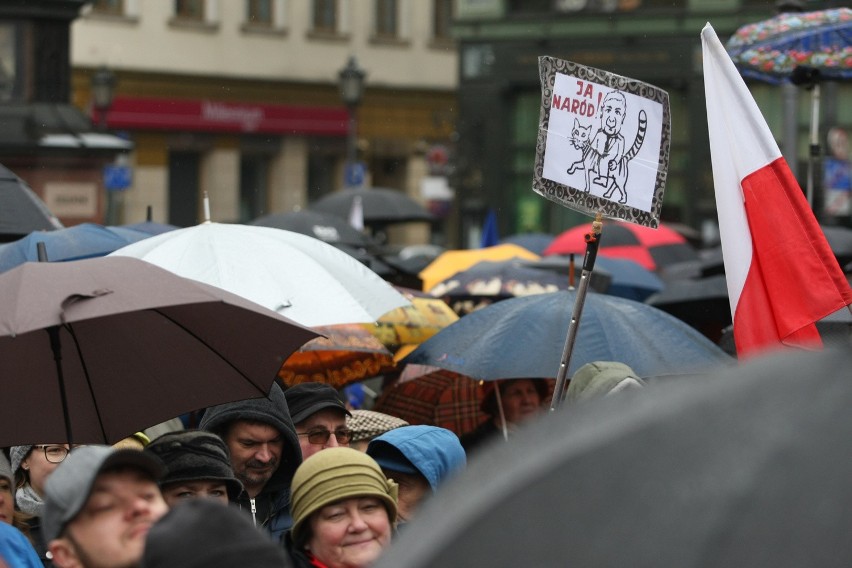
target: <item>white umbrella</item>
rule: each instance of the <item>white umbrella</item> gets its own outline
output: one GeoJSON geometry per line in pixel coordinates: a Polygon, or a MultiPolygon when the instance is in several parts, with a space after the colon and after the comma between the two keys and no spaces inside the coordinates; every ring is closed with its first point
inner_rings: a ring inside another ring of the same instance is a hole
{"type": "Polygon", "coordinates": [[[350,256],[334,247],[312,237],[275,228],[234,224],[221,224],[208,221],[193,227],[172,231],[137,242],[116,251],[112,255],[131,256],[144,260],[182,276],[210,284],[242,296],[306,326],[373,322],[390,310],[411,304],[408,300],[374,272],[350,256]]]}

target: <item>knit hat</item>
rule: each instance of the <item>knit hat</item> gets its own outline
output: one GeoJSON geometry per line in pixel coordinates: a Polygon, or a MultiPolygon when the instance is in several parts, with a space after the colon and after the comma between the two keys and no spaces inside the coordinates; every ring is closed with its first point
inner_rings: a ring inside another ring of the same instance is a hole
{"type": "Polygon", "coordinates": [[[164,468],[162,462],[150,453],[132,449],[116,449],[110,446],[91,445],[74,449],[49,477],[45,485],[45,506],[42,522],[44,541],[48,543],[59,536],[68,522],[77,516],[87,501],[93,485],[98,475],[106,470],[124,467],[131,467],[144,472],[156,481],[164,474],[164,468]]]}
{"type": "Polygon", "coordinates": [[[426,479],[434,492],[449,475],[466,467],[466,454],[456,434],[445,428],[426,425],[415,425],[400,428],[384,433],[370,442],[367,449],[367,454],[376,460],[383,470],[387,470],[420,475],[426,479]]]}
{"type": "Polygon", "coordinates": [[[229,500],[235,501],[243,489],[241,482],[234,476],[228,448],[222,439],[214,433],[198,430],[185,430],[163,434],[153,441],[143,450],[155,455],[164,463],[166,470],[165,476],[160,481],[161,487],[177,483],[204,480],[225,482],[229,500]]]}
{"type": "Polygon", "coordinates": [[[13,475],[9,460],[6,457],[4,452],[0,450],[0,478],[5,478],[9,480],[11,486],[14,482],[13,475]]]}
{"type": "Polygon", "coordinates": [[[33,447],[33,445],[22,445],[20,446],[12,446],[10,449],[10,460],[13,476],[20,467],[21,463],[29,453],[33,447]]]}
{"type": "Polygon", "coordinates": [[[351,414],[341,399],[336,389],[329,384],[317,382],[307,382],[298,384],[287,389],[285,394],[294,424],[298,424],[320,410],[328,408],[338,409],[347,416],[351,414]]]}
{"type": "Polygon", "coordinates": [[[262,568],[285,567],[291,565],[285,551],[266,534],[253,526],[248,516],[236,509],[207,499],[191,499],[176,505],[151,528],[146,539],[146,544],[141,564],[142,568],[230,568],[237,565],[243,568],[262,568]]]}
{"type": "Polygon", "coordinates": [[[310,457],[297,469],[291,488],[291,511],[294,522],[292,530],[294,542],[300,545],[305,542],[307,535],[304,529],[306,522],[313,513],[330,504],[349,498],[371,496],[380,499],[386,506],[390,522],[395,523],[397,515],[397,501],[398,487],[394,481],[387,479],[376,462],[366,454],[350,448],[342,447],[326,448],[310,457]]]}
{"type": "Polygon", "coordinates": [[[273,383],[268,397],[254,398],[222,404],[207,409],[199,425],[199,429],[215,433],[225,439],[229,427],[232,422],[240,420],[259,422],[269,424],[281,433],[283,439],[282,462],[267,485],[271,483],[288,486],[296,469],[302,460],[301,449],[284,392],[277,383],[273,383]]]}
{"type": "Polygon", "coordinates": [[[504,394],[509,385],[518,380],[528,380],[532,381],[535,388],[539,395],[542,402],[546,401],[549,391],[548,380],[541,378],[519,378],[515,379],[508,379],[496,381],[486,381],[484,395],[480,405],[480,409],[491,417],[495,417],[499,415],[499,410],[497,406],[494,383],[497,382],[500,389],[500,395],[504,394]]]}
{"type": "Polygon", "coordinates": [[[347,417],[346,424],[352,434],[351,441],[356,442],[364,440],[368,440],[396,428],[410,425],[404,420],[384,413],[368,410],[353,410],[350,417],[347,417]]]}
{"type": "Polygon", "coordinates": [[[573,403],[599,397],[626,389],[644,387],[645,383],[637,375],[633,369],[624,363],[609,361],[599,361],[585,364],[574,373],[566,393],[566,401],[573,403]]]}

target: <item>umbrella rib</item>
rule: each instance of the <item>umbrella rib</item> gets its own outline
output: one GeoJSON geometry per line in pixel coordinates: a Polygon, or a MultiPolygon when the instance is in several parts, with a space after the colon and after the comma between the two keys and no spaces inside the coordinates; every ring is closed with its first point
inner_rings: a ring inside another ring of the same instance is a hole
{"type": "MultiPolygon", "coordinates": [[[[87,366],[83,356],[81,347],[71,324],[66,322],[62,324],[68,332],[72,339],[86,379],[86,384],[94,404],[95,412],[97,416],[98,424],[103,440],[107,442],[107,437],[97,398],[91,382],[87,366]]],[[[70,409],[67,410],[70,414],[70,409]]]]}
{"type": "Polygon", "coordinates": [[[223,362],[231,368],[246,382],[256,389],[263,396],[268,396],[269,393],[257,386],[242,370],[238,368],[229,360],[221,355],[218,350],[214,348],[195,333],[181,323],[170,316],[165,312],[154,307],[150,310],[158,314],[184,331],[190,336],[200,343],[219,358],[223,362]]]}

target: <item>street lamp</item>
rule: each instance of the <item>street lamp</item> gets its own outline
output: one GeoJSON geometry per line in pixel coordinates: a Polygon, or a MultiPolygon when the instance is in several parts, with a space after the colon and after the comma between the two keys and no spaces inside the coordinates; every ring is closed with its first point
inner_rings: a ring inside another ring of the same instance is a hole
{"type": "Polygon", "coordinates": [[[348,110],[349,115],[347,149],[347,168],[353,168],[357,159],[357,132],[356,109],[360,105],[363,94],[366,73],[358,65],[354,56],[350,56],[346,66],[339,71],[339,85],[341,97],[348,110]]]}
{"type": "Polygon", "coordinates": [[[91,81],[92,103],[97,115],[97,125],[100,130],[105,130],[107,123],[107,112],[112,105],[115,92],[116,79],[114,72],[102,65],[91,77],[91,81]]]}

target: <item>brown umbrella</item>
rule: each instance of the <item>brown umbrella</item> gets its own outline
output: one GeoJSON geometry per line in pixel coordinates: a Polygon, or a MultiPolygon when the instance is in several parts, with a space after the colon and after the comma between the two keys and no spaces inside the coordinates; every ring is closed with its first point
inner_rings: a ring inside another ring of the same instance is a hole
{"type": "Polygon", "coordinates": [[[321,382],[330,384],[339,389],[350,383],[377,376],[395,369],[393,354],[366,329],[357,323],[331,326],[319,326],[314,329],[326,336],[311,340],[288,358],[278,373],[279,378],[288,386],[306,382],[321,382]]]}
{"type": "Polygon", "coordinates": [[[400,418],[412,424],[425,424],[443,427],[461,435],[476,428],[487,416],[480,408],[484,390],[479,386],[479,381],[463,375],[442,369],[432,368],[424,374],[409,380],[404,379],[385,389],[374,406],[374,410],[400,418]]]}
{"type": "Polygon", "coordinates": [[[0,381],[5,410],[0,414],[0,447],[51,440],[87,443],[113,443],[134,432],[189,411],[234,400],[266,396],[284,359],[317,334],[274,312],[221,289],[180,277],[147,262],[125,257],[104,257],[63,263],[26,263],[0,275],[0,358],[3,370],[0,381]]]}

